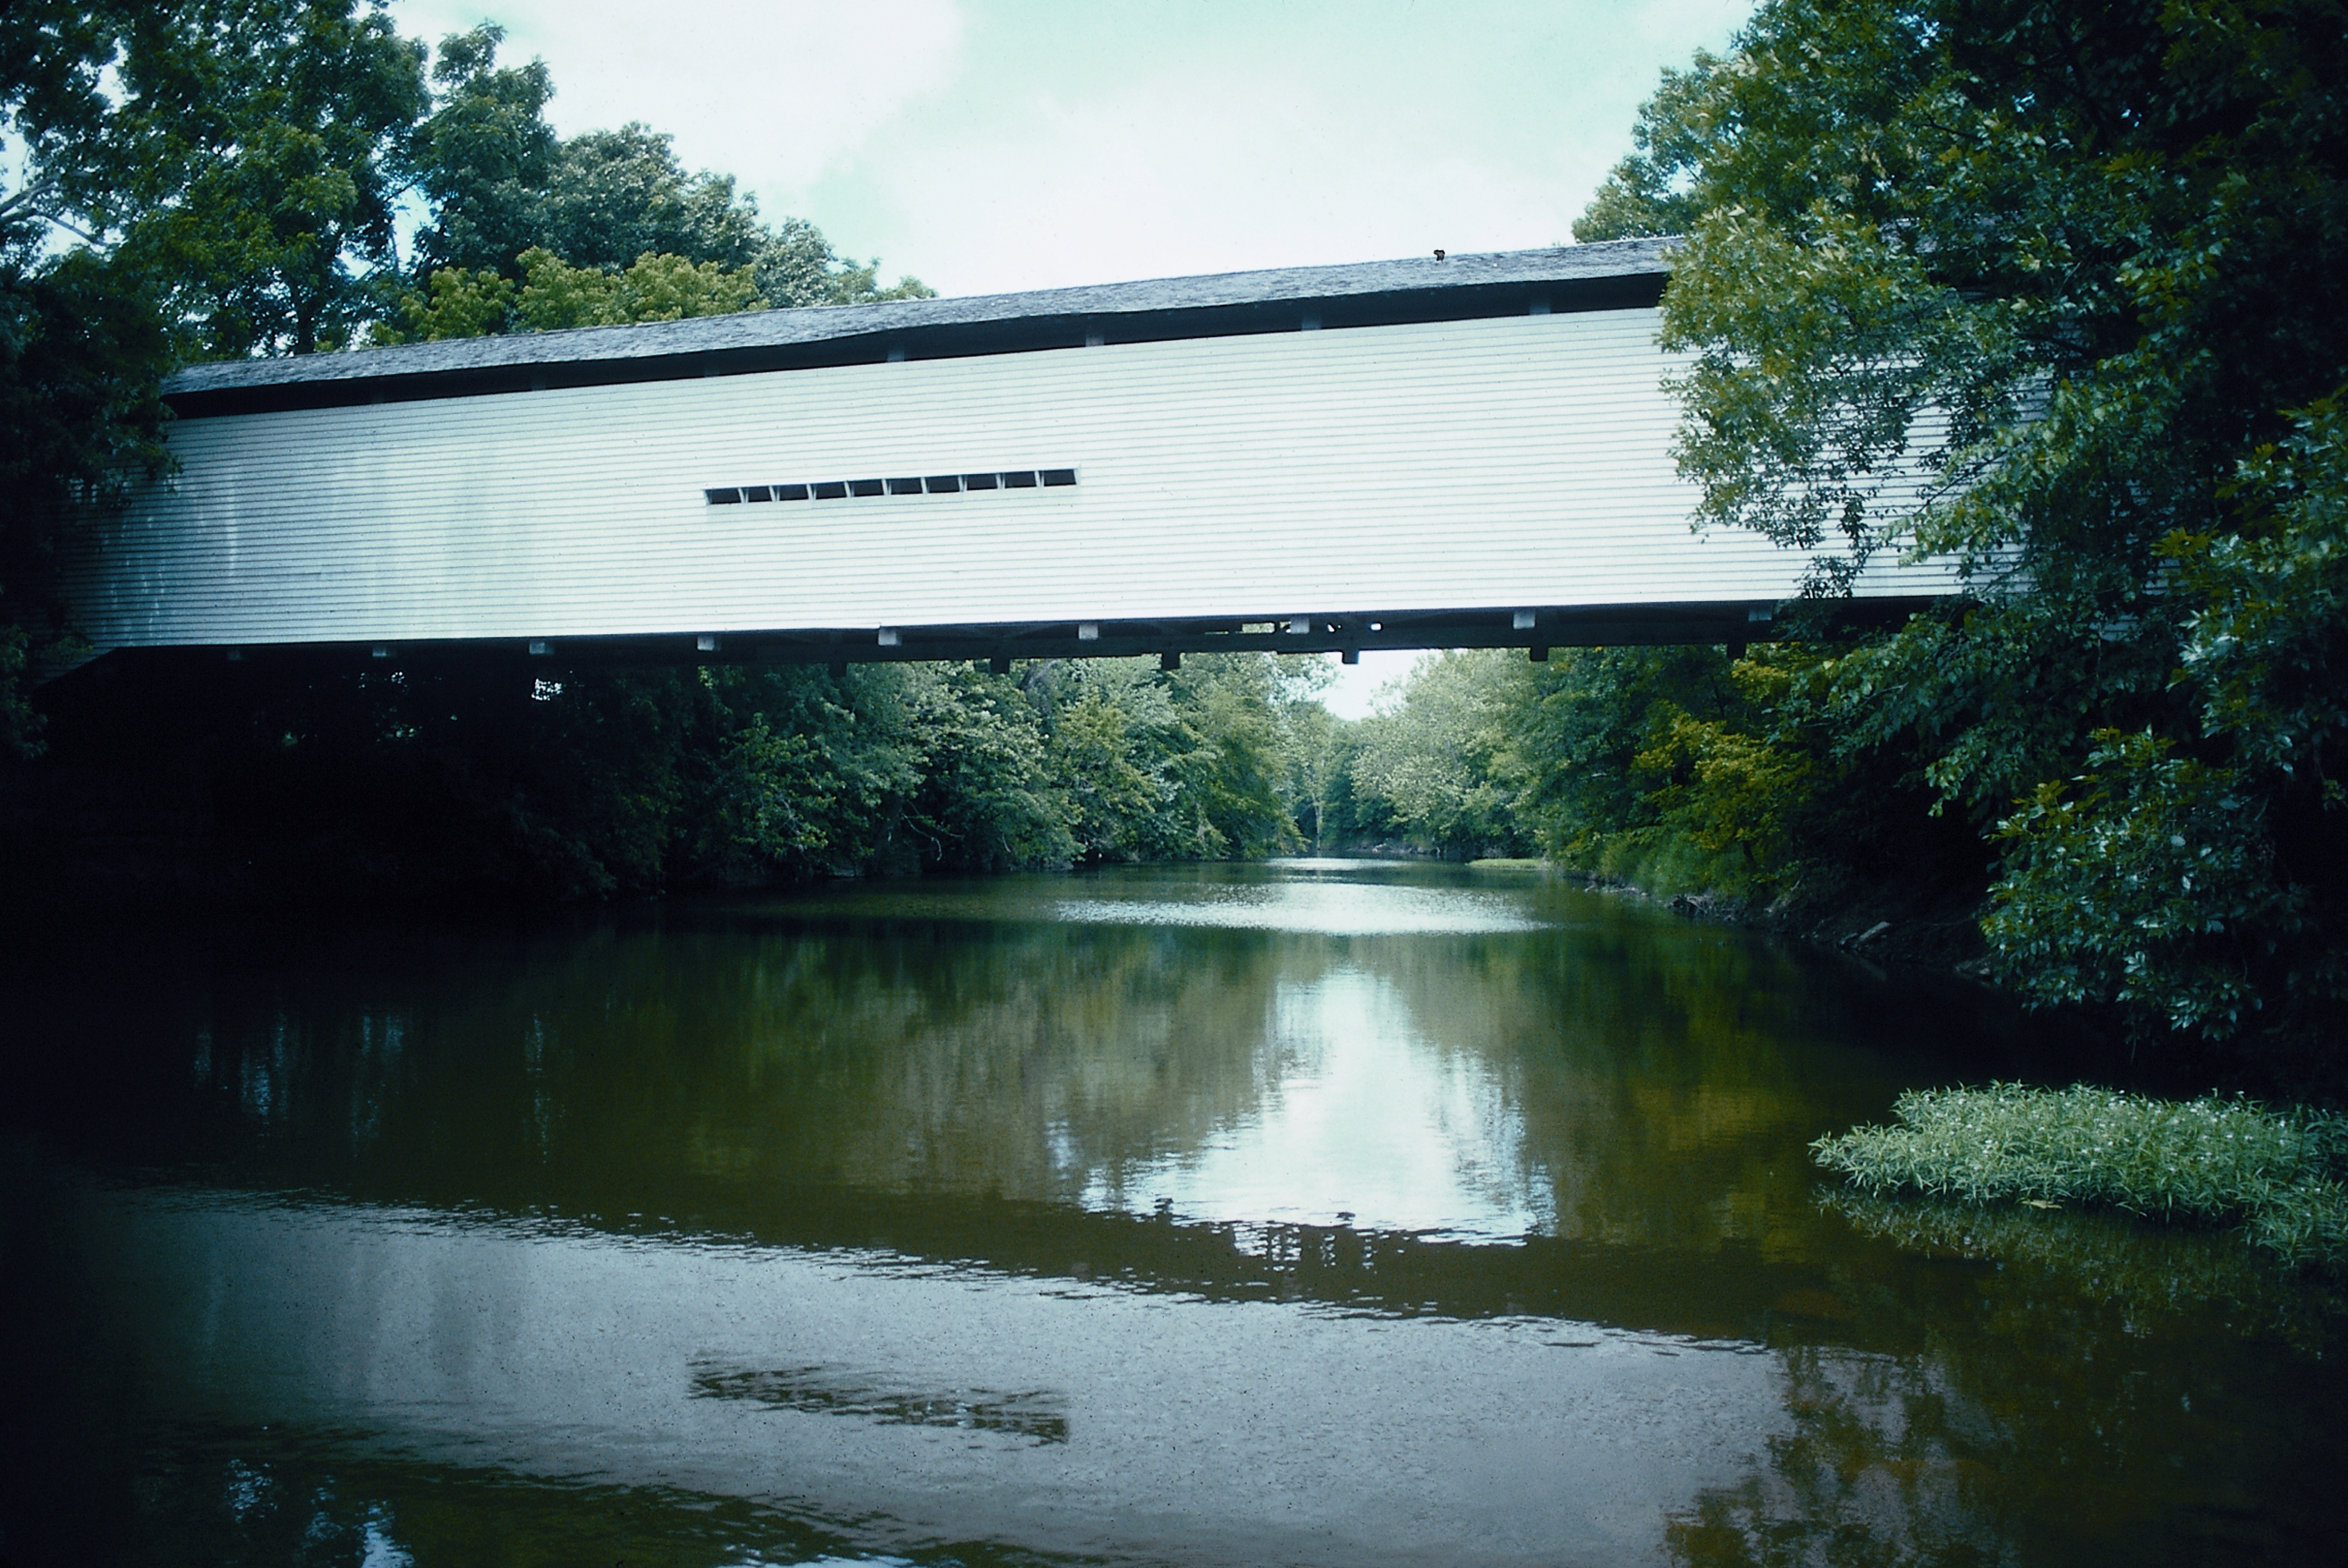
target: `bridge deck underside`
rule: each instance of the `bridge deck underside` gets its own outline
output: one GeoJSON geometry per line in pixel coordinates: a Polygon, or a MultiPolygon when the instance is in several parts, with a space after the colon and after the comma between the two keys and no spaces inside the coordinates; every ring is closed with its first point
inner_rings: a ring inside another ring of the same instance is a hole
{"type": "Polygon", "coordinates": [[[1776,605],[1744,603],[1553,607],[1533,610],[1531,626],[1519,625],[1513,611],[1416,612],[1300,617],[1271,623],[1199,620],[907,628],[884,645],[870,628],[537,640],[448,639],[402,643],[280,645],[150,651],[252,662],[309,661],[416,665],[513,662],[548,668],[674,664],[813,665],[1154,656],[1241,652],[1311,655],[1465,648],[1524,648],[1538,657],[1552,647],[1744,645],[1789,635],[1815,635],[1891,623],[1927,607],[1929,598],[1901,597],[1776,605]]]}

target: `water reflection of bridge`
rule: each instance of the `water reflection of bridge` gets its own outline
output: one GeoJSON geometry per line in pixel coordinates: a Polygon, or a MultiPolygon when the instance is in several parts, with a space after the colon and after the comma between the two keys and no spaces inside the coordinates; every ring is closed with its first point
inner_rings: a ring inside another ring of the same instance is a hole
{"type": "MultiPolygon", "coordinates": [[[[407,661],[449,653],[561,662],[605,657],[837,662],[944,657],[1742,641],[1757,634],[1807,562],[1754,535],[1695,534],[1669,450],[1677,418],[1654,330],[1666,260],[1653,241],[1173,280],[1012,295],[770,313],[192,367],[169,384],[177,475],[142,490],[69,566],[70,602],[99,648],[205,648],[242,659],[295,647],[407,661]]],[[[1885,611],[1946,587],[1933,570],[1884,565],[1862,581],[1860,597],[1885,611]]]]}

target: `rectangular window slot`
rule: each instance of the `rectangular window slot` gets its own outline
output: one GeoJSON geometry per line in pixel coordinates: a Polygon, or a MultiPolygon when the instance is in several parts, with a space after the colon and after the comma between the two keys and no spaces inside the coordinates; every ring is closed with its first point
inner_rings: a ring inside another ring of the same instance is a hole
{"type": "Polygon", "coordinates": [[[1078,471],[1074,467],[979,473],[950,474],[707,488],[703,494],[710,505],[778,501],[830,500],[856,497],[898,496],[1068,487],[1078,484],[1078,471]]]}

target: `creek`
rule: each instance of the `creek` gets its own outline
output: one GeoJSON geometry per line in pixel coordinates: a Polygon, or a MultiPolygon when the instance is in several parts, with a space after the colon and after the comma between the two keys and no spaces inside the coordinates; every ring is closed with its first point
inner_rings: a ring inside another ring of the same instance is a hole
{"type": "Polygon", "coordinates": [[[1299,861],[829,887],[527,923],[128,923],[18,940],[2,961],[7,1374],[17,1450],[1,1482],[0,1562],[416,1564],[1137,1563],[2336,1563],[2348,1547],[2333,1487],[2348,1469],[2340,1301],[2228,1236],[2087,1213],[1849,1202],[1809,1166],[1808,1140],[1882,1116],[1903,1088],[2032,1075],[2044,1042],[1990,995],[1708,926],[1527,873],[1414,862],[1299,861]]]}

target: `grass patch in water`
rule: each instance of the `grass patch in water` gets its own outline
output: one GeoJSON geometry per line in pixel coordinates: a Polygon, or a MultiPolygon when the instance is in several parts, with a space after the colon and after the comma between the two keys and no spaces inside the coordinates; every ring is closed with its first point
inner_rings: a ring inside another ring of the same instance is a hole
{"type": "Polygon", "coordinates": [[[1537,871],[1544,869],[1548,862],[1539,858],[1487,857],[1473,860],[1468,862],[1470,869],[1510,871],[1537,871]]]}
{"type": "Polygon", "coordinates": [[[1909,1091],[1892,1107],[1898,1123],[1823,1137],[1810,1146],[1815,1161],[1869,1193],[1908,1191],[1980,1202],[2006,1201],[2107,1205],[2153,1218],[2240,1223],[2250,1240],[2294,1263],[2348,1263],[2348,1191],[2340,1179],[2348,1163],[2348,1118],[2312,1109],[2276,1111],[2246,1099],[2214,1095],[2177,1102],[2079,1085],[2063,1091],[1998,1083],[1986,1088],[1909,1091]]]}

